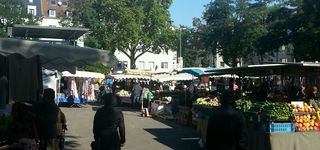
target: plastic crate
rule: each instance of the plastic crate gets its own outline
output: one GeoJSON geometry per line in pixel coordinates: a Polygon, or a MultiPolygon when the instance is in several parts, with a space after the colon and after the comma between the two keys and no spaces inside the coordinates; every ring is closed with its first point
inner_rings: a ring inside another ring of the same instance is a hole
{"type": "Polygon", "coordinates": [[[267,132],[273,133],[290,132],[295,132],[296,125],[294,124],[296,123],[278,123],[270,122],[267,129],[267,132]]]}

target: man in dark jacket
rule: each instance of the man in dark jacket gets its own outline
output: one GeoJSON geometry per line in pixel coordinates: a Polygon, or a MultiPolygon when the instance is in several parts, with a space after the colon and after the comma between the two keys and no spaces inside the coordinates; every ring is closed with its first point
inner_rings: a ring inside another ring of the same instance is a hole
{"type": "Polygon", "coordinates": [[[44,90],[43,95],[43,102],[42,104],[38,106],[37,110],[39,115],[40,131],[40,149],[45,149],[43,150],[50,149],[56,149],[55,142],[55,140],[57,136],[57,131],[56,126],[58,111],[58,107],[55,103],[54,99],[55,97],[55,93],[53,89],[48,88],[44,90]]]}
{"type": "Polygon", "coordinates": [[[247,133],[245,120],[243,116],[238,112],[233,107],[235,100],[235,96],[233,92],[228,90],[224,92],[221,96],[221,106],[218,110],[213,113],[208,122],[207,134],[206,141],[206,148],[209,150],[247,150],[248,148],[247,133]]]}
{"type": "Polygon", "coordinates": [[[124,145],[125,141],[125,131],[124,118],[122,113],[119,109],[115,108],[115,107],[117,103],[117,99],[115,95],[111,93],[102,96],[102,100],[104,101],[104,106],[97,111],[94,118],[93,128],[94,138],[96,142],[95,147],[94,149],[99,150],[120,150],[120,147],[124,145]],[[118,128],[119,130],[119,135],[118,132],[118,128]]]}

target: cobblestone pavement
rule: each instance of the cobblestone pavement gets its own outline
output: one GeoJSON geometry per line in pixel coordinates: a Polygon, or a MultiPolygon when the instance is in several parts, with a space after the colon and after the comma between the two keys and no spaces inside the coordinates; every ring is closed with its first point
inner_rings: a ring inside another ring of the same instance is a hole
{"type": "MultiPolygon", "coordinates": [[[[125,150],[167,150],[171,149],[182,150],[195,150],[199,149],[197,144],[198,140],[196,132],[193,128],[184,126],[180,126],[173,121],[169,121],[165,120],[141,117],[139,111],[133,109],[122,107],[125,119],[126,131],[126,137],[127,141],[125,145],[122,149],[125,150]]],[[[93,139],[92,128],[94,115],[99,106],[86,105],[84,108],[61,108],[65,114],[67,118],[68,126],[68,130],[66,133],[66,137],[65,150],[91,150],[90,144],[93,139]]]]}

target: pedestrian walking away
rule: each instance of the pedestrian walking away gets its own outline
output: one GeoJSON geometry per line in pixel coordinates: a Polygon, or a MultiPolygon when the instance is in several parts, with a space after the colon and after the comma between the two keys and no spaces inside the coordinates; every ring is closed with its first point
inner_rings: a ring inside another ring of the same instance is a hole
{"type": "Polygon", "coordinates": [[[110,93],[102,96],[102,99],[104,103],[104,106],[97,111],[94,117],[93,127],[94,139],[95,140],[91,145],[93,150],[120,150],[121,148],[124,144],[126,140],[125,137],[125,130],[123,113],[118,109],[114,107],[117,105],[117,100],[116,95],[112,94],[114,93],[110,93]]]}
{"type": "Polygon", "coordinates": [[[246,125],[245,120],[241,113],[234,109],[235,97],[234,93],[229,90],[222,92],[221,99],[221,104],[220,108],[213,113],[208,122],[206,142],[206,146],[207,150],[248,150],[248,142],[246,125]]]}

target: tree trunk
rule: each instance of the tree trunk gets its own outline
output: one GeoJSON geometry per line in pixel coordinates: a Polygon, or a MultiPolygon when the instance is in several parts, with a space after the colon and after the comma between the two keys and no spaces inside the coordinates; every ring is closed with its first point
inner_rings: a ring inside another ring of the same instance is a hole
{"type": "Polygon", "coordinates": [[[131,53],[130,58],[130,69],[136,69],[136,65],[135,62],[136,64],[136,59],[133,53],[133,55],[132,55],[131,53]]]}
{"type": "Polygon", "coordinates": [[[130,57],[130,69],[136,69],[136,63],[135,65],[136,59],[134,57],[130,57]]]}

